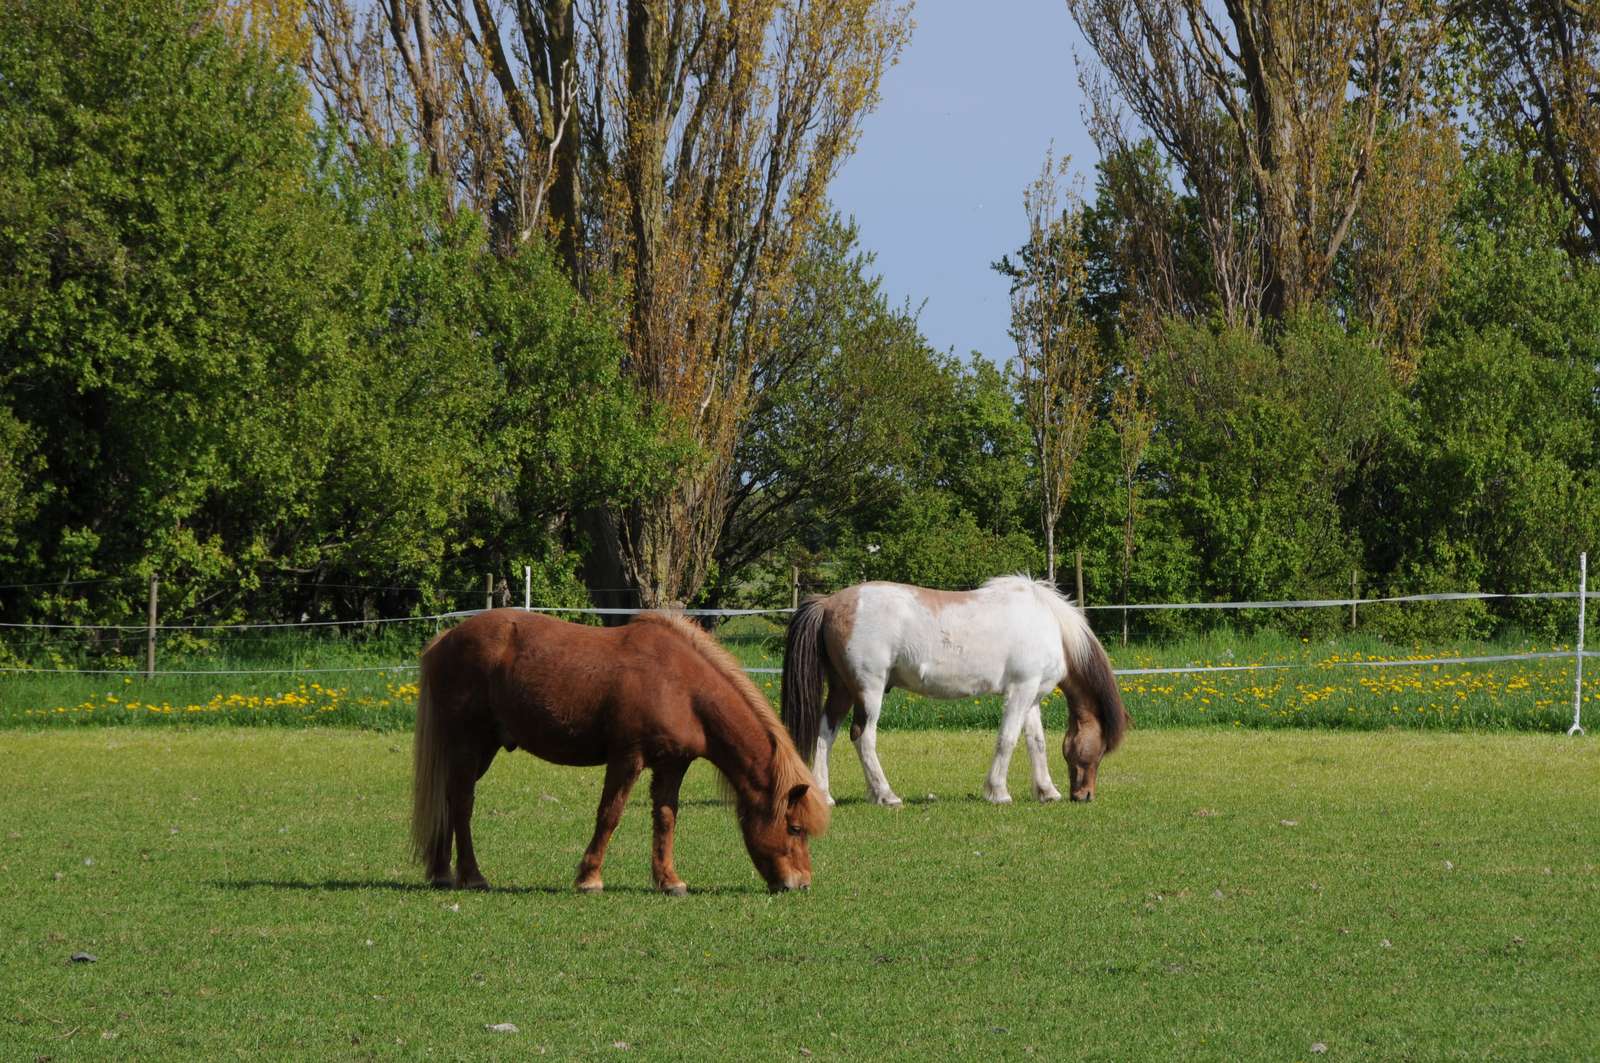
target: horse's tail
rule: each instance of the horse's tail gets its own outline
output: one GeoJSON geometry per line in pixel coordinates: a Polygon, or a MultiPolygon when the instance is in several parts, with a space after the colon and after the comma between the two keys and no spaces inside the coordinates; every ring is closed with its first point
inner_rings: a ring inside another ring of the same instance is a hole
{"type": "Polygon", "coordinates": [[[827,613],[823,598],[809,598],[799,606],[791,619],[787,630],[781,687],[781,715],[799,753],[809,766],[816,750],[824,702],[823,691],[825,648],[822,644],[822,635],[827,613]]]}
{"type": "Polygon", "coordinates": [[[1093,713],[1099,723],[1105,752],[1109,753],[1119,745],[1131,723],[1123,702],[1108,655],[1090,627],[1081,609],[1063,597],[1049,583],[1038,583],[1039,596],[1054,615],[1060,627],[1067,664],[1077,687],[1092,704],[1093,713]]]}
{"type": "Polygon", "coordinates": [[[413,801],[411,832],[413,851],[417,859],[426,864],[448,830],[446,791],[447,774],[445,737],[432,691],[430,652],[444,635],[435,638],[423,652],[419,674],[417,710],[413,749],[413,801]]]}

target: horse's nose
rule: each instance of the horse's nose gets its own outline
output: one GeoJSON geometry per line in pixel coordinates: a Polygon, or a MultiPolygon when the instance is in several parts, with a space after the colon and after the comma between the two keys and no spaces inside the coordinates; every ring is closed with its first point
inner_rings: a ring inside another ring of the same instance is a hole
{"type": "Polygon", "coordinates": [[[776,893],[797,890],[809,890],[810,882],[809,876],[796,873],[769,883],[769,892],[776,893]]]}

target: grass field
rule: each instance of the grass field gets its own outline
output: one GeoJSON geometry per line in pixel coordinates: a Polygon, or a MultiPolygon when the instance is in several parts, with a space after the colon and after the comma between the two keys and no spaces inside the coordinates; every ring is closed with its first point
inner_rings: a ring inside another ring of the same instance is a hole
{"type": "MultiPolygon", "coordinates": [[[[167,727],[10,730],[0,737],[9,784],[0,791],[0,1055],[4,1058],[525,1058],[531,1056],[780,1059],[1585,1059],[1600,1042],[1600,746],[1550,735],[1141,729],[1102,768],[1100,800],[1090,805],[992,807],[976,799],[993,735],[961,731],[892,733],[881,744],[886,770],[909,804],[897,811],[865,806],[853,754],[841,750],[834,831],[814,845],[815,886],[807,895],[767,895],[702,764],[687,782],[677,862],[693,893],[678,901],[648,892],[648,814],[637,797],[612,846],[603,896],[574,895],[569,881],[590,828],[600,775],[505,755],[482,782],[476,819],[480,856],[495,892],[465,895],[424,890],[404,851],[410,736],[360,731],[167,727]]],[[[1025,756],[1016,758],[1012,791],[1027,793],[1025,756]]]]}
{"type": "MultiPolygon", "coordinates": [[[[1129,709],[1141,726],[1285,728],[1563,731],[1572,717],[1573,669],[1572,659],[1523,660],[1479,665],[1433,664],[1373,667],[1373,662],[1571,650],[1526,639],[1400,646],[1357,634],[1316,641],[1224,630],[1180,641],[1107,646],[1117,669],[1273,665],[1273,671],[1125,675],[1119,680],[1129,709]]],[[[59,672],[9,674],[0,680],[0,728],[118,723],[165,726],[175,722],[254,726],[350,726],[382,730],[409,730],[414,713],[416,653],[438,626],[430,621],[334,638],[276,632],[231,634],[164,650],[157,678],[59,672]]],[[[1001,702],[996,696],[941,703],[895,691],[885,700],[885,729],[988,728],[998,723],[1001,702]]],[[[751,667],[776,668],[782,664],[782,627],[762,618],[742,618],[719,629],[718,635],[751,667]]],[[[39,652],[32,659],[36,668],[85,664],[84,660],[39,652]]],[[[1064,707],[1058,696],[1045,705],[1047,723],[1064,726],[1064,707]]],[[[778,677],[770,674],[756,677],[770,698],[777,702],[778,677]]]]}

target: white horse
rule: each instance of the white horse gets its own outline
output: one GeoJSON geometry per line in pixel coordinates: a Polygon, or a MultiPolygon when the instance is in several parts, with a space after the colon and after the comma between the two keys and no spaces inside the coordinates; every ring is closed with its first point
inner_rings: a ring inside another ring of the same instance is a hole
{"type": "Polygon", "coordinates": [[[1004,710],[984,794],[993,803],[1008,803],[1007,771],[1019,734],[1026,736],[1036,798],[1047,802],[1061,799],[1049,772],[1040,702],[1058,686],[1069,701],[1069,727],[1063,743],[1073,801],[1093,800],[1099,760],[1118,745],[1130,724],[1108,658],[1080,610],[1047,583],[1020,576],[997,577],[971,592],[946,592],[887,582],[869,582],[803,602],[788,627],[782,683],[782,716],[801,752],[814,751],[813,776],[830,803],[828,756],[848,707],[855,711],[851,731],[863,768],[870,802],[900,806],[877,758],[876,735],[884,694],[895,687],[942,700],[996,692],[1004,696],[1004,710]]]}

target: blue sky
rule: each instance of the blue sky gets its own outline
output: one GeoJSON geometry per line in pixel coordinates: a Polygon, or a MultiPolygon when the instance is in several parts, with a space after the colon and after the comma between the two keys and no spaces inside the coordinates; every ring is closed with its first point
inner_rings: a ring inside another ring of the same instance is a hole
{"type": "Polygon", "coordinates": [[[1021,202],[1023,187],[1038,175],[1048,146],[1071,157],[1074,173],[1088,182],[1097,155],[1086,131],[1073,53],[1088,51],[1062,0],[919,0],[914,15],[917,26],[898,64],[884,75],[880,108],[865,120],[859,145],[829,188],[835,208],[857,220],[864,249],[873,252],[891,302],[924,303],[918,322],[932,346],[966,357],[973,349],[1000,363],[1014,356],[1014,346],[1006,333],[1009,311],[1006,283],[988,265],[1020,244],[1026,228],[1021,202]]]}

